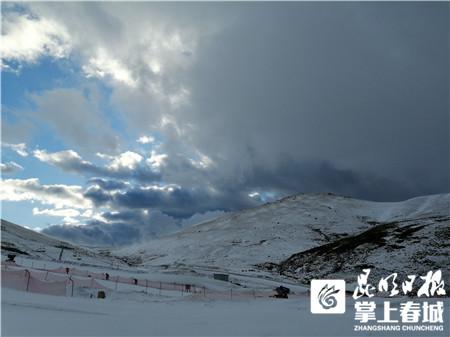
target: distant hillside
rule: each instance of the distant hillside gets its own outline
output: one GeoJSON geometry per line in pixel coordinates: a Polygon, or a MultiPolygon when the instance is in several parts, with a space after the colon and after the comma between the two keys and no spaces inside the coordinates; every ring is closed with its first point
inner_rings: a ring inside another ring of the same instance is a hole
{"type": "Polygon", "coordinates": [[[450,225],[449,209],[450,194],[435,195],[415,198],[402,202],[370,202],[326,194],[301,194],[255,208],[239,212],[187,228],[179,232],[135,246],[121,249],[115,253],[122,255],[139,257],[145,265],[187,266],[209,268],[219,268],[235,271],[258,267],[298,279],[307,283],[310,278],[337,275],[354,278],[361,268],[369,266],[377,269],[381,272],[389,271],[406,272],[422,272],[441,267],[446,275],[449,269],[450,225]]]}

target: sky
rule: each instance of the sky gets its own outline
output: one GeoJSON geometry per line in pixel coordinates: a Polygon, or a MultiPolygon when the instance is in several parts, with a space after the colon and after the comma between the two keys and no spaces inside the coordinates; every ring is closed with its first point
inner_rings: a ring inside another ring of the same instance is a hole
{"type": "Polygon", "coordinates": [[[146,240],[223,214],[255,206],[293,194],[327,192],[373,201],[398,201],[422,195],[449,192],[449,3],[235,3],[116,3],[98,2],[70,3],[2,2],[1,85],[2,156],[0,196],[2,203],[2,218],[67,240],[94,245],[122,245],[146,240]]]}

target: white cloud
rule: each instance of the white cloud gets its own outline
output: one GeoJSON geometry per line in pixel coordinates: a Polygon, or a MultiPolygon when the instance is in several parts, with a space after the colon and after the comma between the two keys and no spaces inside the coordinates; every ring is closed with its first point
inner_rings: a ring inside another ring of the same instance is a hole
{"type": "Polygon", "coordinates": [[[260,196],[260,193],[258,192],[251,192],[253,193],[249,193],[248,196],[251,198],[258,198],[259,200],[260,196]]]}
{"type": "MultiPolygon", "coordinates": [[[[151,185],[143,186],[142,185],[141,190],[154,191],[169,193],[173,192],[175,190],[181,190],[181,186],[174,184],[169,184],[165,185],[151,185]]],[[[120,193],[122,192],[117,192],[120,193]]]]}
{"type": "Polygon", "coordinates": [[[119,155],[114,157],[110,156],[108,157],[112,160],[111,161],[107,166],[108,168],[112,170],[117,171],[124,169],[132,170],[136,168],[138,165],[143,159],[143,157],[137,153],[131,151],[127,151],[119,155]]]}
{"type": "Polygon", "coordinates": [[[151,136],[142,136],[137,139],[137,141],[138,143],[145,144],[153,143],[155,140],[155,138],[151,136]]]}
{"type": "Polygon", "coordinates": [[[78,153],[72,150],[68,150],[50,153],[44,150],[34,150],[33,155],[42,162],[46,162],[55,166],[59,166],[63,163],[70,162],[74,161],[86,164],[92,164],[87,161],[84,161],[78,153]]]}
{"type": "Polygon", "coordinates": [[[29,201],[34,202],[36,201],[46,205],[52,205],[57,208],[65,208],[88,209],[93,207],[91,201],[83,196],[83,191],[81,186],[73,185],[64,185],[60,184],[50,185],[41,185],[38,178],[31,178],[29,179],[7,179],[0,182],[0,200],[7,201],[29,201]]]}
{"type": "Polygon", "coordinates": [[[179,90],[168,95],[168,100],[170,104],[173,108],[177,109],[188,104],[190,99],[190,95],[191,95],[190,91],[184,87],[181,87],[179,90]]]}
{"type": "Polygon", "coordinates": [[[80,215],[83,217],[89,218],[93,216],[94,214],[92,210],[90,209],[89,209],[85,211],[80,215]]]}
{"type": "Polygon", "coordinates": [[[140,154],[131,151],[127,151],[115,156],[100,153],[96,153],[98,157],[107,162],[103,165],[99,165],[85,160],[76,152],[72,150],[68,150],[50,153],[44,150],[35,150],[33,153],[35,157],[41,161],[59,168],[65,171],[74,173],[89,177],[97,177],[97,183],[103,186],[109,182],[102,181],[101,177],[107,177],[121,180],[114,183],[115,186],[125,185],[128,183],[123,179],[130,179],[149,182],[160,178],[160,173],[154,170],[145,162],[140,154]]]}
{"type": "Polygon", "coordinates": [[[159,169],[163,166],[165,162],[169,155],[161,153],[157,153],[156,151],[152,150],[149,158],[147,158],[146,162],[154,169],[159,169]]]}
{"type": "Polygon", "coordinates": [[[17,153],[19,155],[23,157],[29,156],[28,155],[27,148],[25,143],[12,144],[8,143],[2,143],[2,146],[10,149],[17,153]]]}
{"type": "MultiPolygon", "coordinates": [[[[162,7],[151,4],[99,4],[61,4],[27,3],[21,12],[11,9],[3,14],[6,23],[8,42],[5,47],[4,59],[20,61],[36,61],[40,55],[48,55],[58,58],[70,56],[72,60],[78,62],[85,76],[107,80],[113,88],[113,98],[127,104],[128,89],[137,89],[147,102],[151,99],[163,111],[167,108],[176,109],[189,103],[191,91],[183,75],[187,71],[195,64],[200,42],[204,39],[213,36],[219,26],[217,18],[190,16],[183,10],[172,13],[162,7]]],[[[134,116],[139,119],[148,111],[141,111],[134,116]]],[[[193,10],[186,6],[187,11],[193,10]]],[[[127,119],[135,118],[131,115],[127,119]]]]}
{"type": "Polygon", "coordinates": [[[49,153],[45,150],[34,150],[33,153],[34,157],[43,162],[60,168],[65,171],[80,174],[96,175],[97,174],[107,173],[106,170],[101,167],[97,166],[90,162],[85,160],[76,152],[72,150],[68,150],[51,153],[49,153]]]}
{"type": "Polygon", "coordinates": [[[212,159],[199,151],[196,151],[196,159],[190,159],[191,164],[198,169],[206,169],[212,166],[214,163],[212,159]]]}
{"type": "Polygon", "coordinates": [[[65,208],[65,209],[40,209],[36,207],[32,210],[33,215],[44,215],[58,217],[76,217],[80,215],[80,213],[78,210],[74,209],[65,208]]]}
{"type": "Polygon", "coordinates": [[[75,218],[69,217],[64,217],[63,220],[63,224],[66,225],[77,225],[79,224],[79,220],[75,218]]]}
{"type": "Polygon", "coordinates": [[[106,50],[100,49],[95,56],[91,57],[88,61],[86,65],[83,65],[82,69],[88,78],[90,77],[105,78],[109,77],[118,82],[118,83],[122,83],[134,88],[137,86],[137,82],[132,76],[131,72],[122,62],[118,60],[113,58],[107,54],[106,50]]]}
{"type": "Polygon", "coordinates": [[[6,174],[12,173],[23,170],[23,167],[20,165],[12,161],[10,162],[4,163],[0,163],[0,167],[1,173],[6,174]]]}
{"type": "Polygon", "coordinates": [[[31,63],[36,62],[38,58],[44,55],[49,55],[56,58],[61,58],[67,56],[71,49],[70,36],[65,26],[53,20],[42,17],[37,17],[27,14],[22,14],[7,12],[2,14],[2,42],[0,48],[3,60],[10,61],[15,61],[31,63]]]}

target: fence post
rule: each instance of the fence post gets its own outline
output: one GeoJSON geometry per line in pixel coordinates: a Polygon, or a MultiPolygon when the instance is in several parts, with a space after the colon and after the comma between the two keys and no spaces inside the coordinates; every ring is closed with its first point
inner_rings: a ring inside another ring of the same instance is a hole
{"type": "Polygon", "coordinates": [[[50,272],[46,271],[46,274],[44,279],[46,282],[48,274],[50,272]]]}
{"type": "Polygon", "coordinates": [[[203,292],[205,298],[206,296],[206,291],[205,287],[203,287],[203,292]]]}
{"type": "Polygon", "coordinates": [[[115,289],[117,292],[118,288],[118,282],[119,276],[117,276],[116,279],[115,289]]]}
{"type": "Polygon", "coordinates": [[[26,290],[28,293],[30,280],[31,275],[29,271],[27,270],[25,270],[25,272],[28,276],[27,284],[26,286],[26,290]]]}
{"type": "Polygon", "coordinates": [[[159,285],[159,295],[161,295],[162,289],[162,283],[160,280],[159,285]]]}
{"type": "Polygon", "coordinates": [[[232,288],[230,288],[230,299],[232,300],[233,295],[232,290],[232,288]]]}

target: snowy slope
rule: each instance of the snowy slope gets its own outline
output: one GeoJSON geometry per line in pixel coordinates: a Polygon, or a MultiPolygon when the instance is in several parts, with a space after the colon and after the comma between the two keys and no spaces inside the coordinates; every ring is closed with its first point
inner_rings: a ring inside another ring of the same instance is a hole
{"type": "MultiPolygon", "coordinates": [[[[2,291],[2,335],[7,336],[362,336],[361,332],[353,332],[354,318],[353,301],[347,301],[346,313],[342,315],[315,315],[310,313],[309,298],[292,298],[281,300],[267,298],[248,301],[235,300],[213,301],[192,300],[186,297],[175,302],[149,296],[140,301],[118,300],[106,299],[101,301],[93,299],[60,297],[26,293],[7,289],[2,291]]],[[[400,332],[372,333],[367,335],[392,337],[397,336],[422,336],[422,333],[400,332]]],[[[427,336],[448,336],[448,322],[444,332],[433,332],[427,336]]],[[[377,309],[377,318],[382,316],[382,305],[378,304],[377,309]]],[[[450,311],[450,300],[445,300],[445,312],[450,311]]],[[[391,299],[392,306],[398,306],[399,299],[391,299]]]]}
{"type": "Polygon", "coordinates": [[[1,248],[3,257],[7,254],[16,254],[17,256],[49,261],[58,261],[62,249],[61,261],[70,262],[78,264],[106,265],[108,266],[114,263],[116,265],[123,262],[113,257],[112,257],[87,248],[81,247],[25,228],[2,219],[1,222],[1,248]]]}
{"type": "MultiPolygon", "coordinates": [[[[143,265],[152,266],[165,265],[169,267],[185,268],[223,269],[234,272],[252,269],[257,265],[272,263],[277,265],[293,255],[306,250],[328,244],[344,238],[359,234],[381,223],[407,220],[411,222],[424,217],[431,226],[423,229],[425,236],[427,230],[433,232],[448,225],[450,194],[435,195],[416,198],[402,202],[386,203],[364,201],[327,194],[302,194],[287,198],[252,209],[242,211],[190,227],[176,233],[137,246],[120,249],[115,254],[128,256],[132,255],[142,257],[143,265]],[[440,222],[435,221],[438,217],[440,222]]],[[[415,249],[427,246],[428,242],[418,242],[415,249]]],[[[399,254],[403,249],[397,249],[395,253],[399,254]]],[[[378,261],[385,265],[387,261],[378,261]]],[[[443,235],[448,234],[444,229],[443,235]]]]}

